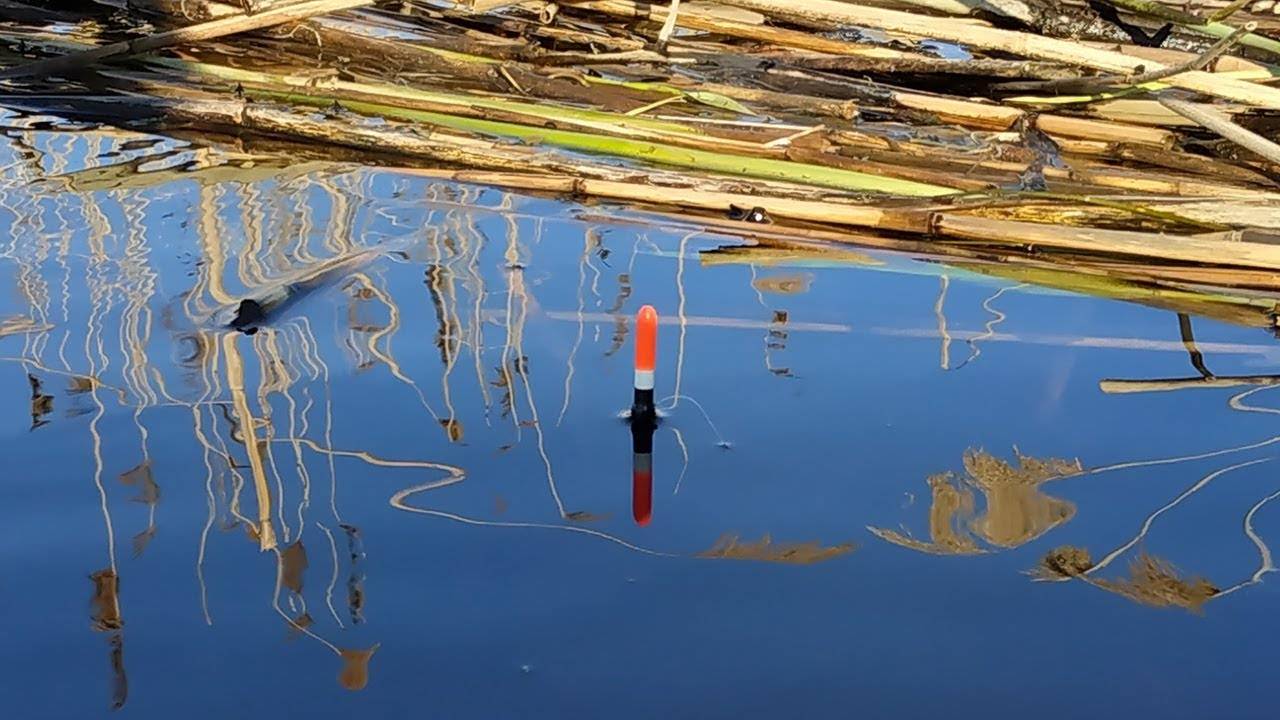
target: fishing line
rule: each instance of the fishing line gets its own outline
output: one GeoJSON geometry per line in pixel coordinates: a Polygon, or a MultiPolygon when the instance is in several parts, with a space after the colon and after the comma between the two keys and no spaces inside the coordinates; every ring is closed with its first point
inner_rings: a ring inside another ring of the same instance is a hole
{"type": "Polygon", "coordinates": [[[704,407],[701,403],[691,396],[683,394],[672,394],[658,401],[660,411],[669,411],[675,408],[675,403],[668,405],[664,405],[669,401],[682,400],[686,400],[693,404],[699,411],[710,428],[717,438],[717,445],[727,449],[731,447],[731,443],[724,438],[704,407]]]}

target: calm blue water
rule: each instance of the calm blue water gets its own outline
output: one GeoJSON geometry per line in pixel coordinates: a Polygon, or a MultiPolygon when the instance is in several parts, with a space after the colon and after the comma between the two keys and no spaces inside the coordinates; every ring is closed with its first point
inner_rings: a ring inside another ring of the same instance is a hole
{"type": "MultiPolygon", "coordinates": [[[[1273,392],[1245,387],[1120,394],[1100,390],[1100,380],[1195,377],[1173,312],[1046,290],[883,253],[725,262],[702,252],[737,240],[662,220],[345,165],[241,169],[242,183],[211,173],[129,174],[91,186],[48,178],[146,155],[148,171],[201,157],[164,157],[173,144],[117,152],[135,135],[17,131],[0,150],[0,409],[0,447],[8,469],[0,486],[0,612],[5,618],[0,706],[8,718],[138,718],[258,716],[507,718],[980,717],[1275,717],[1266,687],[1280,658],[1269,543],[1280,535],[1280,469],[1273,392]],[[647,302],[662,314],[657,391],[669,415],[654,437],[652,521],[633,521],[631,436],[617,413],[630,404],[631,344],[626,319],[647,302]],[[389,253],[364,253],[252,336],[224,331],[209,315],[331,259],[382,243],[389,253]],[[1085,547],[1098,567],[1083,578],[1037,583],[1027,572],[1059,546],[1085,547]],[[1017,473],[1018,456],[1063,460],[1050,471],[1017,473]],[[1144,583],[1132,564],[1146,560],[1163,574],[1144,583]],[[1199,577],[1219,591],[1188,602],[1199,577]]],[[[1280,373],[1280,347],[1268,332],[1191,318],[1206,364],[1218,376],[1280,373]]]]}

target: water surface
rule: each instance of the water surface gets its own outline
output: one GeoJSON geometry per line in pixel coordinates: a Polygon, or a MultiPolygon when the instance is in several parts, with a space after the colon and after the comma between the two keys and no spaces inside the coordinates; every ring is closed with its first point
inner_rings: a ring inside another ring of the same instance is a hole
{"type": "Polygon", "coordinates": [[[1116,381],[1280,373],[1280,347],[1269,333],[1138,305],[1057,292],[885,252],[708,253],[741,240],[665,218],[435,181],[400,171],[315,163],[283,168],[246,159],[209,171],[207,151],[121,132],[67,132],[14,117],[1,154],[0,446],[8,468],[0,488],[5,718],[222,717],[252,713],[323,717],[1022,717],[1274,717],[1275,703],[1262,692],[1280,655],[1269,542],[1280,533],[1277,401],[1266,384],[1120,393],[1116,381]],[[638,525],[633,504],[631,435],[617,413],[630,404],[630,317],[646,302],[661,312],[658,388],[667,416],[654,438],[651,518],[638,525]],[[375,246],[250,336],[211,321],[223,307],[375,246]]]}

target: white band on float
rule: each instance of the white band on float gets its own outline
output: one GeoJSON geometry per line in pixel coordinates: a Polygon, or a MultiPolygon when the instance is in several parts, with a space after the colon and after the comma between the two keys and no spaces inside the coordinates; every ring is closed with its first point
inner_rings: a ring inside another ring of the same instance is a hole
{"type": "Polygon", "coordinates": [[[650,390],[654,389],[655,378],[655,374],[653,370],[643,370],[637,369],[635,373],[634,388],[638,390],[650,390]]]}

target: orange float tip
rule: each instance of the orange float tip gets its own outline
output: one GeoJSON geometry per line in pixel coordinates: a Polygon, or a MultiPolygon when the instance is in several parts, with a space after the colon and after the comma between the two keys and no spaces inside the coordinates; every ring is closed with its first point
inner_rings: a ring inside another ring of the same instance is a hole
{"type": "Polygon", "coordinates": [[[654,307],[650,305],[644,305],[638,312],[636,318],[635,347],[635,368],[637,372],[646,371],[652,373],[655,368],[656,360],[656,353],[658,314],[654,307]]]}

